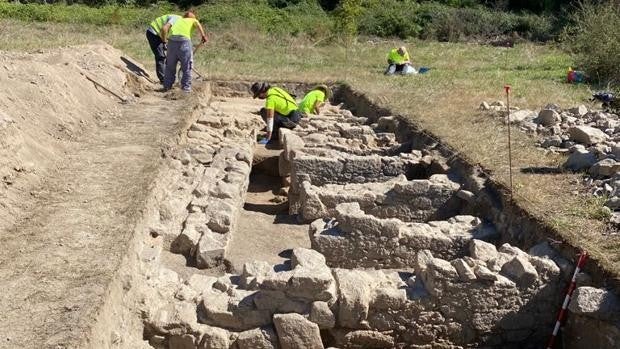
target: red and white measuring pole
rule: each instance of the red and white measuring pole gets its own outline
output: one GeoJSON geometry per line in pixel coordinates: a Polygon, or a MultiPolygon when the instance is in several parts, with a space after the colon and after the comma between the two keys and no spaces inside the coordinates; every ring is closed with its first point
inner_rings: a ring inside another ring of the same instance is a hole
{"type": "Polygon", "coordinates": [[[587,254],[584,250],[580,255],[570,284],[567,290],[565,298],[560,311],[558,314],[555,326],[552,334],[547,345],[546,349],[552,349],[559,330],[562,322],[566,314],[566,310],[569,304],[574,290],[576,286],[576,278],[578,274],[584,266],[587,259],[587,254]]]}

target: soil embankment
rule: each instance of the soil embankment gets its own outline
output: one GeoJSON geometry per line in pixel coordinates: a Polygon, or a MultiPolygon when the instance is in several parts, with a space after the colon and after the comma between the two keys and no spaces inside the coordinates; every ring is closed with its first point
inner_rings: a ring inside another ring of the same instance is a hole
{"type": "Polygon", "coordinates": [[[129,74],[121,53],[108,45],[93,45],[32,54],[0,53],[5,73],[0,76],[0,112],[3,122],[0,153],[2,177],[0,221],[0,244],[4,252],[0,256],[0,308],[1,348],[35,348],[82,347],[88,339],[87,334],[100,314],[112,280],[120,267],[158,170],[162,147],[176,138],[187,113],[181,113],[184,101],[168,101],[152,93],[124,104],[110,90],[129,101],[145,81],[129,74]]]}

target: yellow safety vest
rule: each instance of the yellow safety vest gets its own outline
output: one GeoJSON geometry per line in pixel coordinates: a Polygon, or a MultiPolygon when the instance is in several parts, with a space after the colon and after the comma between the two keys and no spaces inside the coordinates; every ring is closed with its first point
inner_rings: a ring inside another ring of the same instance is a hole
{"type": "Polygon", "coordinates": [[[167,14],[157,18],[150,23],[150,27],[156,32],[156,34],[160,35],[161,31],[161,30],[168,20],[170,16],[174,16],[176,15],[167,14]]]}
{"type": "Polygon", "coordinates": [[[298,109],[298,107],[294,99],[289,93],[282,89],[277,87],[272,87],[267,91],[267,95],[265,103],[265,109],[271,109],[280,114],[284,116],[288,116],[291,112],[298,109]]]}
{"type": "Polygon", "coordinates": [[[314,108],[316,103],[325,101],[325,94],[322,90],[317,89],[311,91],[305,95],[299,106],[300,110],[305,113],[313,113],[315,112],[314,108]]]}
{"type": "Polygon", "coordinates": [[[198,20],[194,18],[180,18],[172,25],[169,32],[169,36],[181,36],[186,38],[191,39],[193,28],[198,24],[198,20]]]}
{"type": "Polygon", "coordinates": [[[404,55],[400,55],[397,48],[395,48],[390,51],[388,55],[388,61],[392,62],[394,64],[401,64],[406,61],[410,60],[410,58],[408,52],[405,52],[404,55]]]}

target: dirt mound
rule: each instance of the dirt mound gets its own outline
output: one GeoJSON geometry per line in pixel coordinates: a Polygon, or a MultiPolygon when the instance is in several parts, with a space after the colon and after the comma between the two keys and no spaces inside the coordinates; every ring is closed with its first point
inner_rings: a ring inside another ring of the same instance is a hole
{"type": "Polygon", "coordinates": [[[118,107],[120,100],[114,93],[122,97],[131,96],[133,91],[147,80],[130,75],[130,70],[140,69],[119,51],[104,43],[26,53],[0,52],[0,109],[0,230],[13,224],[21,209],[20,196],[30,191],[52,169],[52,165],[66,150],[67,145],[86,129],[99,122],[105,122],[115,118],[119,112],[118,107]]]}

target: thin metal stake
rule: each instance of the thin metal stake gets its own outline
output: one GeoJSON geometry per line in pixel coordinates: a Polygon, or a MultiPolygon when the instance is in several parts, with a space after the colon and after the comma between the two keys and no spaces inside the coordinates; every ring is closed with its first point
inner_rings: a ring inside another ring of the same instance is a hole
{"type": "Polygon", "coordinates": [[[510,108],[510,92],[511,88],[509,85],[505,85],[504,88],[506,93],[507,105],[507,115],[508,137],[508,147],[509,169],[510,191],[511,202],[513,200],[513,185],[512,166],[512,162],[511,139],[511,131],[510,108]]]}

